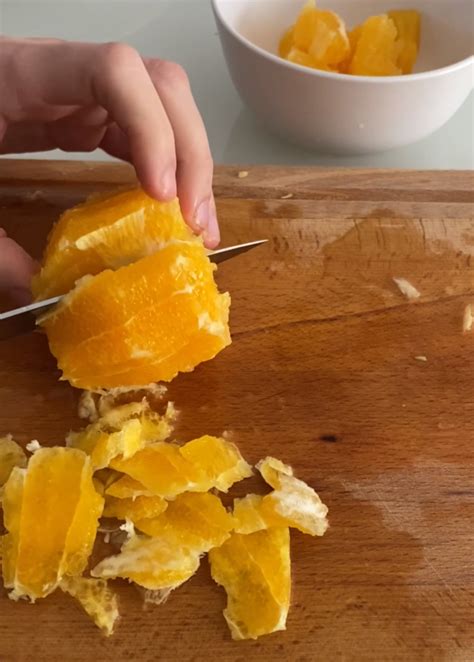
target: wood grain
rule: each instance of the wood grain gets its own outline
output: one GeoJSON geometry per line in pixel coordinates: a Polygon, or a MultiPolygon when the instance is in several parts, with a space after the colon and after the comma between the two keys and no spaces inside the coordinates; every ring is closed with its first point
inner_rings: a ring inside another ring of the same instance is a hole
{"type": "MultiPolygon", "coordinates": [[[[461,334],[464,305],[474,301],[474,264],[473,173],[459,172],[360,171],[246,167],[250,176],[239,180],[237,168],[217,168],[215,184],[224,244],[267,237],[270,244],[219,267],[218,282],[232,293],[233,345],[213,361],[173,381],[168,394],[180,411],[179,439],[228,430],[250,462],[270,453],[293,465],[297,474],[316,488],[329,509],[330,531],[318,541],[294,533],[292,538],[294,596],[287,631],[254,642],[232,643],[223,618],[224,594],[211,582],[205,561],[197,575],[173,595],[165,606],[143,612],[140,597],[132,587],[118,583],[123,617],[113,638],[105,640],[71,600],[58,594],[33,607],[0,596],[0,661],[149,660],[179,661],[309,660],[465,661],[474,659],[472,544],[474,517],[473,457],[474,439],[474,333],[461,334]],[[423,295],[415,302],[408,302],[393,284],[394,275],[409,279],[423,295]]],[[[48,229],[62,210],[88,194],[134,180],[131,169],[123,165],[1,160],[0,165],[0,224],[36,256],[40,256],[48,229]]],[[[68,430],[76,424],[77,392],[61,382],[43,336],[35,334],[0,344],[0,433],[10,432],[23,443],[35,437],[42,443],[61,443],[68,430]]],[[[234,490],[236,495],[262,486],[255,480],[234,490]]]]}

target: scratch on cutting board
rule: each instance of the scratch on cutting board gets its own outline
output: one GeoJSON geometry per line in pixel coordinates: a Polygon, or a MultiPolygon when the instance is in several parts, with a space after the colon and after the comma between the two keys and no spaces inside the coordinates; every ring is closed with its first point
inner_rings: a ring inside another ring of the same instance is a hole
{"type": "MultiPolygon", "coordinates": [[[[389,507],[387,503],[383,500],[382,496],[376,487],[373,487],[373,490],[378,499],[388,515],[390,520],[401,530],[405,528],[402,521],[400,519],[389,507]]],[[[428,566],[438,578],[445,587],[451,596],[454,598],[454,594],[450,585],[443,576],[433,564],[427,557],[424,550],[424,546],[422,546],[424,559],[428,566]]]]}

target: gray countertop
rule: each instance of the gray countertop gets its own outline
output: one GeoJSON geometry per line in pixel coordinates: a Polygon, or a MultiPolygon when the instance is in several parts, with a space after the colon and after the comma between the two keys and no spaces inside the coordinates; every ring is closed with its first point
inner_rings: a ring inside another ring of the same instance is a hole
{"type": "MultiPolygon", "coordinates": [[[[390,168],[444,169],[474,169],[474,112],[472,95],[447,125],[428,138],[414,145],[382,153],[359,156],[332,156],[309,152],[286,143],[268,133],[242,104],[234,88],[227,71],[210,6],[210,0],[64,0],[58,1],[28,0],[0,0],[0,33],[14,36],[47,36],[78,40],[99,41],[126,41],[138,49],[143,55],[154,56],[179,62],[188,72],[196,99],[205,121],[216,163],[251,164],[255,163],[390,168]]],[[[59,152],[49,152],[48,158],[84,158],[83,154],[66,154],[59,152]]],[[[99,152],[86,157],[101,159],[107,158],[99,152]]]]}

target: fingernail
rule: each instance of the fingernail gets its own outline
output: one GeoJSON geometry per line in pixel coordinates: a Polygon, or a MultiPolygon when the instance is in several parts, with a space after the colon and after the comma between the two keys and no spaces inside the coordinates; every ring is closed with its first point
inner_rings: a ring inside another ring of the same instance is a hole
{"type": "Polygon", "coordinates": [[[220,238],[220,233],[215,204],[211,201],[209,208],[209,220],[208,225],[206,229],[203,233],[203,238],[205,243],[208,248],[215,248],[219,244],[220,238]]]}
{"type": "Polygon", "coordinates": [[[208,226],[210,218],[210,208],[211,204],[209,198],[201,203],[198,207],[194,216],[194,224],[200,232],[201,231],[205,230],[208,226]]]}

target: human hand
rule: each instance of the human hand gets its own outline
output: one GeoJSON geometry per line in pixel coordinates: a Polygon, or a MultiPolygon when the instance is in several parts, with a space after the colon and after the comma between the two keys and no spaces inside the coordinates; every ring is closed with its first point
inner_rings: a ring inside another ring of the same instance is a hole
{"type": "MultiPolygon", "coordinates": [[[[0,153],[43,151],[58,148],[67,151],[90,151],[99,148],[114,156],[132,163],[142,186],[149,195],[161,200],[169,200],[178,195],[185,220],[195,232],[202,234],[206,247],[215,248],[220,238],[212,189],[213,164],[205,129],[184,70],[177,64],[155,59],[144,59],[130,46],[118,43],[92,44],[42,39],[16,39],[2,38],[0,42],[0,153]]],[[[0,286],[25,289],[28,261],[22,251],[3,235],[0,245],[0,286]]]]}

